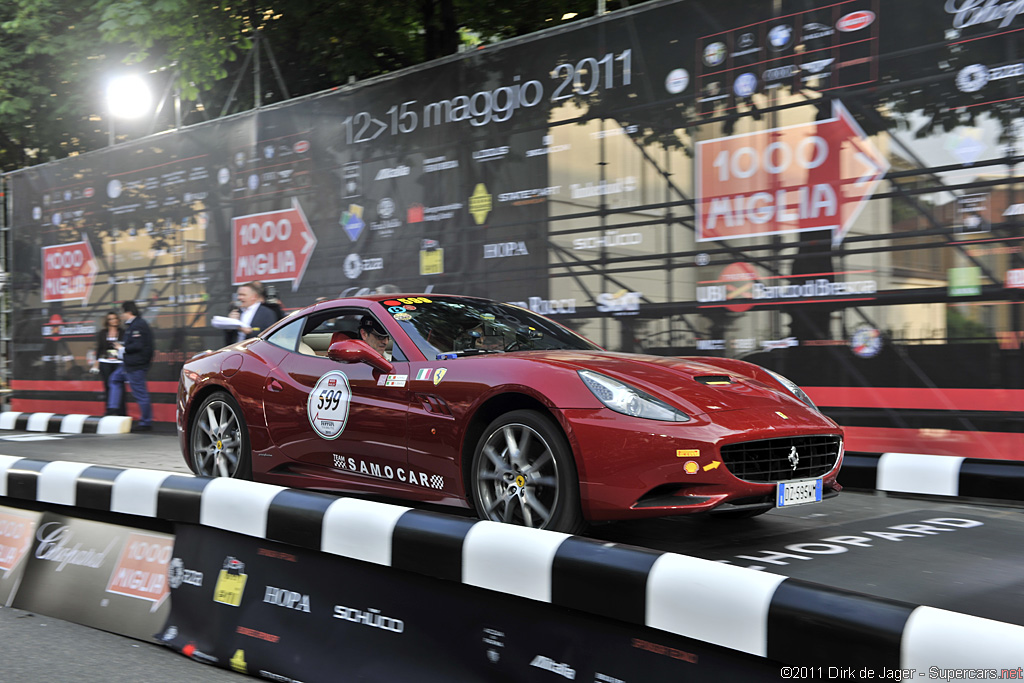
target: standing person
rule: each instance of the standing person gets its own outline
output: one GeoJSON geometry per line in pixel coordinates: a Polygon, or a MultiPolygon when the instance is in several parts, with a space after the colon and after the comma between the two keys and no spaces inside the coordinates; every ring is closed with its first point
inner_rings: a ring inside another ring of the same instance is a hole
{"type": "Polygon", "coordinates": [[[239,341],[256,336],[259,332],[273,325],[278,319],[274,311],[263,303],[264,299],[264,288],[261,282],[254,281],[239,286],[236,291],[236,297],[241,310],[240,319],[243,325],[239,330],[235,341],[239,341]]]}
{"type": "Polygon", "coordinates": [[[138,308],[134,301],[126,301],[122,303],[121,318],[125,325],[123,340],[117,344],[123,363],[111,374],[108,409],[114,410],[122,399],[125,380],[129,383],[134,397],[140,408],[141,417],[136,431],[152,431],[152,408],[146,384],[146,378],[154,350],[151,330],[147,322],[139,316],[138,308]]]}
{"type": "Polygon", "coordinates": [[[118,357],[117,343],[121,341],[124,332],[124,328],[116,310],[111,310],[106,314],[103,326],[98,330],[96,340],[96,357],[89,372],[100,374],[103,384],[104,407],[107,415],[126,415],[124,393],[117,408],[113,411],[109,408],[110,378],[114,371],[122,364],[122,360],[118,357]]]}

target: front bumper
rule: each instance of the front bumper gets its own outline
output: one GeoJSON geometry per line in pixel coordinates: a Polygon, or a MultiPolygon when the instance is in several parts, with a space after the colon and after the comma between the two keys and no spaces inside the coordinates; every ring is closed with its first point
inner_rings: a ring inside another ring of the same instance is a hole
{"type": "Polygon", "coordinates": [[[840,488],[836,480],[842,461],[841,428],[814,411],[788,409],[785,419],[764,408],[696,416],[689,423],[669,423],[625,417],[606,409],[564,411],[562,415],[577,459],[583,514],[591,521],[656,517],[707,512],[724,505],[773,507],[779,481],[788,480],[774,468],[768,480],[756,481],[748,462],[739,478],[722,457],[722,447],[749,442],[833,436],[841,440],[832,466],[823,465],[819,457],[817,470],[794,468],[793,480],[822,477],[822,499],[833,496],[840,488]]]}

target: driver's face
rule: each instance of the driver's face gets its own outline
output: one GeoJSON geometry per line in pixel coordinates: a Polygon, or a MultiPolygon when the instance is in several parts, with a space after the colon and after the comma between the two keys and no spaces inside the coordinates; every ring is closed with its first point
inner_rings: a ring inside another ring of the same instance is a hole
{"type": "Polygon", "coordinates": [[[360,331],[361,338],[374,350],[381,355],[385,355],[385,351],[390,338],[391,337],[379,335],[372,331],[365,328],[361,328],[360,331]]]}

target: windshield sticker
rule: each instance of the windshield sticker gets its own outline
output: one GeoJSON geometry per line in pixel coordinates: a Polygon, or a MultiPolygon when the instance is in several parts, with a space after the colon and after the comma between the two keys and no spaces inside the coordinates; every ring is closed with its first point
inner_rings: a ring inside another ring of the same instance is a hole
{"type": "Polygon", "coordinates": [[[433,302],[429,298],[421,297],[407,297],[388,300],[382,302],[383,305],[392,307],[406,305],[428,304],[433,302]]]}
{"type": "Polygon", "coordinates": [[[339,370],[332,370],[321,377],[310,393],[307,400],[307,412],[311,425],[318,434],[326,439],[332,440],[340,436],[346,426],[351,398],[351,390],[347,376],[339,370]]]}
{"type": "Polygon", "coordinates": [[[411,314],[404,312],[394,314],[394,319],[400,321],[408,321],[412,319],[412,315],[411,314]]]}

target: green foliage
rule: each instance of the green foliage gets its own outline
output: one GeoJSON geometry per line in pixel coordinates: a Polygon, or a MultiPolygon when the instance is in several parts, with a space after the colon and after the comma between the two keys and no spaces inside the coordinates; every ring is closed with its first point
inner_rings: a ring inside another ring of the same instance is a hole
{"type": "MultiPolygon", "coordinates": [[[[578,20],[593,15],[593,0],[519,0],[514,4],[496,5],[469,0],[254,0],[236,3],[218,3],[201,0],[8,0],[0,3],[0,168],[6,171],[106,146],[109,126],[103,98],[106,80],[115,72],[130,69],[152,73],[155,93],[178,91],[184,103],[185,125],[254,105],[252,66],[247,59],[259,30],[279,66],[285,88],[281,88],[262,45],[260,102],[267,104],[290,97],[326,90],[349,81],[383,74],[457,51],[460,44],[489,43],[562,24],[561,16],[575,11],[578,20]],[[237,81],[238,88],[231,103],[227,98],[237,81]]],[[[157,122],[151,120],[133,125],[117,121],[116,130],[144,136],[157,122]]],[[[609,11],[619,6],[617,2],[608,2],[609,11]]]]}

